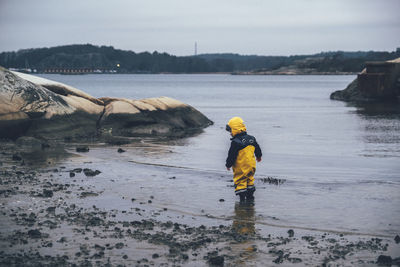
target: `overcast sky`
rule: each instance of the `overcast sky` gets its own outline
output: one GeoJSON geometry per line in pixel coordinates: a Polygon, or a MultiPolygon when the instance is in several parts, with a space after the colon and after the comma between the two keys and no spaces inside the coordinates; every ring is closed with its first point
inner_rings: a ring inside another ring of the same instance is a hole
{"type": "Polygon", "coordinates": [[[308,54],[323,51],[343,50],[347,51],[368,50],[391,51],[400,46],[400,0],[219,0],[41,0],[0,0],[0,51],[12,51],[27,48],[49,47],[58,45],[91,43],[97,45],[111,45],[118,49],[132,50],[136,52],[149,51],[165,52],[176,55],[190,55],[194,53],[194,43],[198,44],[198,53],[218,53],[229,52],[243,54],[278,55],[308,54]]]}

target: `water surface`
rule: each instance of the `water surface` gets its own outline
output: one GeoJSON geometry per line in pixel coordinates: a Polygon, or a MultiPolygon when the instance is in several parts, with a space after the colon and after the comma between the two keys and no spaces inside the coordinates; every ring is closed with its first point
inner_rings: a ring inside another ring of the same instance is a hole
{"type": "Polygon", "coordinates": [[[211,75],[40,75],[46,78],[72,85],[96,97],[108,96],[138,99],[149,97],[169,96],[190,104],[214,121],[214,125],[205,129],[200,135],[184,139],[153,143],[129,149],[127,153],[117,159],[113,150],[99,148],[90,153],[93,164],[111,170],[110,175],[128,191],[133,190],[136,177],[130,174],[134,170],[140,169],[139,173],[148,173],[143,179],[153,186],[160,185],[159,189],[147,188],[157,192],[169,205],[183,212],[201,213],[203,209],[215,216],[233,216],[235,197],[228,181],[232,175],[223,168],[230,140],[224,129],[227,122],[233,115],[244,118],[249,133],[256,137],[263,151],[263,161],[257,165],[256,179],[269,176],[287,180],[281,187],[257,182],[256,203],[255,210],[260,222],[267,222],[269,218],[279,218],[279,224],[364,233],[389,235],[398,234],[400,227],[400,114],[399,107],[372,105],[356,106],[329,99],[330,92],[344,88],[355,76],[247,76],[211,75]],[[171,197],[170,193],[176,190],[176,183],[168,179],[157,181],[162,174],[179,177],[179,198],[171,197]],[[140,162],[194,168],[190,170],[134,164],[128,160],[140,162]],[[215,205],[220,196],[226,199],[223,205],[215,205]]]}

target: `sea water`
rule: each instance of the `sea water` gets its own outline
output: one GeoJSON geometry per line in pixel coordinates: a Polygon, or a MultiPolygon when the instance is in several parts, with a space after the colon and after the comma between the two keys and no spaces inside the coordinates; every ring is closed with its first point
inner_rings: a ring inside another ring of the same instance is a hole
{"type": "Polygon", "coordinates": [[[400,111],[398,107],[387,104],[356,105],[328,99],[331,92],[345,88],[356,76],[250,76],[228,75],[116,75],[110,75],[44,75],[40,76],[76,87],[96,97],[106,96],[136,99],[151,97],[168,96],[192,105],[215,123],[198,135],[178,140],[155,141],[128,151],[122,159],[116,160],[115,155],[105,148],[91,149],[92,162],[100,161],[99,165],[110,169],[109,173],[120,187],[110,190],[116,194],[123,192],[135,192],[138,181],[147,193],[162,199],[170,209],[194,215],[205,211],[217,218],[228,218],[235,215],[233,211],[235,199],[231,185],[231,174],[224,167],[231,136],[225,131],[225,125],[232,116],[239,116],[244,119],[249,133],[255,136],[263,151],[263,161],[257,164],[256,179],[256,215],[260,223],[293,227],[391,236],[400,233],[400,111]],[[286,180],[279,186],[261,182],[262,178],[269,177],[286,180]],[[140,165],[129,161],[168,166],[140,165]],[[225,203],[218,203],[219,198],[225,198],[225,203]],[[132,172],[142,175],[139,179],[132,172]]]}

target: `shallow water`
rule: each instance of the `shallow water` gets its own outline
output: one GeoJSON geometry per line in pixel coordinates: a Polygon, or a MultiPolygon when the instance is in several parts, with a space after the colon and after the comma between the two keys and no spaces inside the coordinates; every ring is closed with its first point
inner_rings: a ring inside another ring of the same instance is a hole
{"type": "Polygon", "coordinates": [[[345,87],[355,76],[241,76],[219,75],[88,75],[76,76],[54,75],[40,75],[46,78],[72,85],[96,97],[107,96],[135,98],[170,96],[190,104],[208,116],[215,124],[196,136],[180,140],[158,141],[145,141],[125,147],[127,153],[117,154],[115,148],[97,146],[77,161],[73,160],[71,165],[86,161],[103,172],[98,178],[108,197],[103,204],[113,206],[122,194],[127,197],[133,195],[145,198],[152,194],[156,200],[154,205],[166,206],[177,213],[198,216],[207,220],[207,215],[224,220],[235,217],[234,205],[235,199],[231,185],[231,174],[225,170],[224,163],[230,140],[223,127],[232,116],[240,116],[245,120],[249,133],[256,137],[263,151],[263,161],[257,165],[255,215],[258,223],[302,229],[315,228],[322,231],[327,230],[392,236],[399,233],[400,225],[400,112],[398,107],[370,105],[356,106],[328,99],[331,92],[345,87]],[[287,180],[279,186],[262,183],[260,179],[268,176],[287,180]],[[138,164],[137,162],[168,165],[170,167],[138,164]],[[226,202],[219,202],[222,197],[226,202]]]}

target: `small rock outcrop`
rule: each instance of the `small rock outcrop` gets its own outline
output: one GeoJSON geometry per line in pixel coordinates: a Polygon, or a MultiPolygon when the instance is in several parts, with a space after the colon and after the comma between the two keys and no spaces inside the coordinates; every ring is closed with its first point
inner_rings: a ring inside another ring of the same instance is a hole
{"type": "Polygon", "coordinates": [[[349,84],[346,89],[333,92],[330,97],[331,99],[338,100],[356,102],[386,101],[399,102],[400,100],[400,58],[395,59],[395,60],[379,62],[366,62],[366,67],[362,72],[358,74],[356,79],[349,84]]]}
{"type": "Polygon", "coordinates": [[[45,139],[72,139],[118,136],[132,137],[137,136],[158,136],[179,137],[206,127],[212,123],[208,118],[192,107],[177,100],[167,97],[154,98],[135,100],[109,97],[97,99],[76,88],[56,82],[27,74],[12,72],[0,67],[0,138],[8,138],[15,139],[21,136],[30,136],[45,139]]]}

